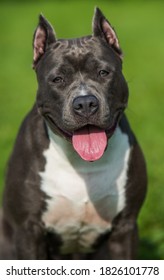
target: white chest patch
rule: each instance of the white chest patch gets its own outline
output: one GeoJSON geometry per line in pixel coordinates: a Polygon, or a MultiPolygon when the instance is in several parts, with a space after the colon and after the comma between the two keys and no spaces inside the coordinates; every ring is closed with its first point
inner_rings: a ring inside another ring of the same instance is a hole
{"type": "Polygon", "coordinates": [[[113,136],[109,141],[108,147],[101,159],[95,162],[86,162],[80,158],[74,150],[71,144],[55,135],[49,130],[50,143],[48,149],[43,152],[46,159],[45,171],[40,173],[41,179],[41,188],[44,193],[50,197],[47,201],[47,209],[44,213],[42,218],[47,228],[56,232],[62,237],[63,243],[61,249],[61,253],[70,253],[76,251],[81,252],[85,252],[89,251],[99,235],[111,230],[113,218],[125,207],[125,187],[127,180],[127,175],[130,152],[130,147],[127,135],[122,133],[118,127],[113,136]]]}

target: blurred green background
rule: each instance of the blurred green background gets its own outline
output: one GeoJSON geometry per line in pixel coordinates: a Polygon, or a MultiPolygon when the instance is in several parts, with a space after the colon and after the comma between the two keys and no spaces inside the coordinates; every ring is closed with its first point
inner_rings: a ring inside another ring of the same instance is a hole
{"type": "Polygon", "coordinates": [[[149,182],[149,186],[148,195],[139,217],[140,235],[139,259],[164,259],[164,156],[164,71],[164,1],[120,1],[122,0],[100,1],[68,1],[64,0],[56,1],[7,1],[1,1],[0,2],[0,196],[1,198],[4,185],[4,177],[7,161],[10,153],[20,124],[23,118],[33,104],[37,87],[34,71],[32,69],[32,39],[33,33],[38,21],[38,15],[41,11],[55,27],[58,37],[74,37],[86,35],[91,33],[91,22],[93,15],[94,6],[99,6],[115,28],[119,37],[124,54],[124,74],[129,84],[130,94],[129,105],[127,111],[127,115],[144,151],[147,163],[149,182]]]}

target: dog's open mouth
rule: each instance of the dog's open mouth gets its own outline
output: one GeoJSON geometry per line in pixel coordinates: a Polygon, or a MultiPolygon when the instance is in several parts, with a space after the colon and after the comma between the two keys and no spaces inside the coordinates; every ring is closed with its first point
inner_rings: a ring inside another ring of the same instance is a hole
{"type": "Polygon", "coordinates": [[[58,127],[54,122],[52,118],[46,116],[46,118],[51,127],[56,127],[59,134],[63,135],[66,139],[72,143],[74,149],[79,155],[83,160],[92,162],[97,160],[101,158],[102,157],[107,146],[108,140],[113,134],[115,130],[117,125],[117,121],[115,121],[113,125],[108,129],[106,130],[97,126],[88,124],[76,130],[71,133],[69,131],[69,133],[58,127]]]}
{"type": "Polygon", "coordinates": [[[105,130],[102,129],[92,125],[87,125],[77,130],[73,133],[72,142],[74,148],[83,160],[90,161],[94,161],[100,159],[104,153],[105,149],[107,145],[107,136],[105,130]]]}

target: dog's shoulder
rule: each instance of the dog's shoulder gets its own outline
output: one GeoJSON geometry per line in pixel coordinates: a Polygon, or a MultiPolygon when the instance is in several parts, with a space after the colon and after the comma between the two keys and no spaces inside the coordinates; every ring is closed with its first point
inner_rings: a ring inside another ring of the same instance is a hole
{"type": "Polygon", "coordinates": [[[25,150],[30,152],[34,149],[39,152],[42,150],[46,149],[48,147],[49,143],[46,126],[43,117],[39,115],[36,105],[35,103],[33,107],[31,110],[25,117],[19,129],[19,131],[15,142],[14,149],[13,153],[15,154],[16,153],[25,150]],[[40,151],[37,150],[39,149],[40,151]]]}
{"type": "Polygon", "coordinates": [[[125,114],[124,113],[119,123],[119,126],[122,132],[122,133],[127,135],[130,146],[135,146],[133,145],[137,144],[137,140],[135,136],[135,135],[132,130],[129,122],[125,114]]]}
{"type": "Polygon", "coordinates": [[[41,117],[37,111],[36,105],[34,105],[31,111],[27,115],[23,121],[20,127],[15,143],[14,148],[10,157],[7,168],[6,172],[7,174],[5,184],[5,189],[3,199],[3,203],[5,211],[5,218],[10,222],[15,223],[12,218],[18,217],[19,222],[29,211],[30,206],[30,211],[39,212],[39,210],[42,206],[39,202],[29,206],[28,203],[25,206],[24,201],[32,201],[33,198],[38,202],[38,197],[42,197],[42,194],[39,189],[40,183],[39,171],[43,170],[45,165],[45,160],[43,156],[43,150],[47,148],[49,144],[49,142],[43,117],[41,117]]]}

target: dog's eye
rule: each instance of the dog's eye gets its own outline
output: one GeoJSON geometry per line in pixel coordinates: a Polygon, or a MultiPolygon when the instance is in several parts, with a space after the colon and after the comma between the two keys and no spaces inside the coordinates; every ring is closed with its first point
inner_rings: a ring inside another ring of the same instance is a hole
{"type": "Polygon", "coordinates": [[[58,76],[53,79],[53,83],[62,83],[63,82],[63,78],[59,76],[58,76]]]}
{"type": "Polygon", "coordinates": [[[99,72],[99,76],[104,77],[105,77],[110,73],[108,71],[104,70],[100,70],[99,72]]]}

